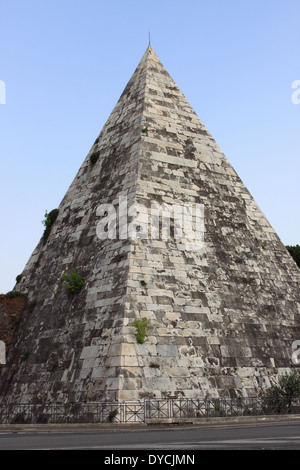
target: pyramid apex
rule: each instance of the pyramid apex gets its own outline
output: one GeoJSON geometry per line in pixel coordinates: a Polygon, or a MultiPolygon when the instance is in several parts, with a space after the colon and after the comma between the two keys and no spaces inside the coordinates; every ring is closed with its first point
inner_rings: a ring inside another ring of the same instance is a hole
{"type": "Polygon", "coordinates": [[[151,58],[158,62],[161,62],[155,51],[152,46],[150,42],[149,43],[141,60],[141,63],[148,59],[152,59],[151,58]]]}
{"type": "Polygon", "coordinates": [[[146,54],[154,52],[155,53],[153,48],[150,43],[149,43],[146,49],[145,54],[146,54]]]}

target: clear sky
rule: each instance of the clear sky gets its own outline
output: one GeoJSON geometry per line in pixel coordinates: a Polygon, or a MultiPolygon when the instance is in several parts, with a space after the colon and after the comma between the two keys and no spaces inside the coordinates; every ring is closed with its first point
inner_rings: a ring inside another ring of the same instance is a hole
{"type": "Polygon", "coordinates": [[[151,44],[160,59],[244,182],[284,244],[300,244],[299,194],[300,152],[300,105],[292,102],[292,83],[300,79],[300,0],[152,0],[147,2],[138,0],[0,0],[0,169],[1,175],[0,294],[13,289],[16,276],[21,273],[43,232],[44,213],[57,207],[148,46],[148,32],[151,31],[151,44]],[[5,84],[5,104],[3,97],[5,84]]]}

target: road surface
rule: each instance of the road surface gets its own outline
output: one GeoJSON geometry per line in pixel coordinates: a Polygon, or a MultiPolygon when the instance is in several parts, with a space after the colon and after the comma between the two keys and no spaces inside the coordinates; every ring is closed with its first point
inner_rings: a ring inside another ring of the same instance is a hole
{"type": "Polygon", "coordinates": [[[178,426],[156,426],[126,427],[119,426],[109,427],[93,426],[82,428],[78,426],[43,428],[31,428],[24,426],[0,426],[0,450],[104,450],[106,455],[110,456],[114,450],[119,450],[118,455],[124,451],[148,451],[148,455],[154,450],[165,452],[169,450],[176,451],[185,451],[188,455],[194,450],[272,450],[286,449],[300,450],[300,418],[287,419],[269,422],[259,422],[227,424],[209,424],[178,426]]]}

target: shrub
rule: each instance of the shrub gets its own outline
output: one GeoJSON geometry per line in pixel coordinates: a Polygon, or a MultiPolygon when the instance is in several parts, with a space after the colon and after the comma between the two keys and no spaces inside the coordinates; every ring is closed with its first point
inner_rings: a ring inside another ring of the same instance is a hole
{"type": "Polygon", "coordinates": [[[266,393],[269,397],[280,397],[289,396],[287,397],[296,396],[300,396],[300,374],[296,371],[294,371],[289,374],[285,373],[285,374],[280,376],[278,380],[278,385],[275,385],[269,388],[266,393]]]}
{"type": "Polygon", "coordinates": [[[145,317],[141,320],[138,319],[134,324],[134,326],[135,326],[138,338],[138,342],[141,344],[145,342],[146,340],[147,332],[150,326],[150,323],[145,317]]]}
{"type": "Polygon", "coordinates": [[[95,152],[90,155],[90,160],[91,164],[95,164],[97,161],[99,157],[100,153],[99,151],[95,152]]]}
{"type": "Polygon", "coordinates": [[[29,357],[30,356],[30,352],[29,351],[25,351],[22,357],[22,361],[26,361],[29,357]]]}
{"type": "Polygon", "coordinates": [[[22,278],[22,274],[19,274],[16,278],[16,282],[19,283],[20,282],[22,278]]]}
{"type": "Polygon", "coordinates": [[[66,283],[62,286],[65,288],[68,293],[74,294],[79,292],[82,288],[83,287],[85,282],[83,278],[78,274],[74,268],[71,271],[69,276],[65,275],[62,276],[62,280],[66,283]]]}
{"type": "Polygon", "coordinates": [[[118,413],[118,409],[115,409],[111,411],[110,412],[107,419],[108,421],[108,422],[112,423],[115,419],[118,413]]]}
{"type": "Polygon", "coordinates": [[[278,380],[278,385],[274,385],[267,390],[265,395],[268,402],[280,412],[282,411],[282,408],[287,408],[289,413],[291,410],[292,397],[300,397],[300,374],[296,371],[294,371],[289,374],[285,373],[286,374],[280,376],[278,380]]]}
{"type": "Polygon", "coordinates": [[[7,292],[6,296],[9,298],[13,298],[21,296],[25,296],[25,298],[27,294],[19,292],[20,291],[10,291],[8,292],[7,292]]]}
{"type": "Polygon", "coordinates": [[[45,214],[45,218],[42,222],[45,227],[45,229],[43,235],[43,244],[45,244],[49,236],[53,225],[58,215],[59,211],[58,209],[53,209],[49,214],[46,210],[45,214]]]}

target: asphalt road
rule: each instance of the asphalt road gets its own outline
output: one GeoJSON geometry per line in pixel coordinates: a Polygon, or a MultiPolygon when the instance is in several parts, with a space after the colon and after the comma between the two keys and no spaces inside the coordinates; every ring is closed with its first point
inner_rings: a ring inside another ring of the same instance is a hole
{"type": "Polygon", "coordinates": [[[300,450],[300,418],[267,422],[260,422],[228,424],[212,424],[164,427],[157,426],[136,428],[132,427],[126,428],[99,428],[95,430],[91,427],[84,430],[77,428],[54,429],[44,433],[42,429],[29,431],[20,427],[16,430],[8,427],[4,430],[0,428],[0,450],[100,450],[105,451],[105,455],[110,456],[117,450],[120,456],[123,450],[128,456],[128,451],[148,451],[149,456],[154,451],[159,451],[163,454],[169,451],[175,451],[185,452],[189,455],[195,450],[300,450]]]}

